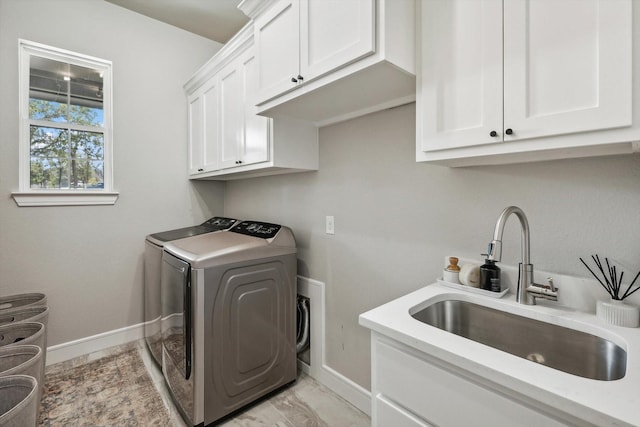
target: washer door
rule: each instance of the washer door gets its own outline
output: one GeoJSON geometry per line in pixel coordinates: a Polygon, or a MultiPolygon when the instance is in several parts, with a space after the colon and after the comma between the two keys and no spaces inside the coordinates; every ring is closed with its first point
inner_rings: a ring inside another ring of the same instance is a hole
{"type": "Polygon", "coordinates": [[[296,375],[295,328],[296,259],[295,254],[280,257],[250,261],[229,266],[222,266],[205,272],[205,359],[206,363],[205,382],[205,424],[210,423],[251,402],[278,387],[294,380],[296,375]]]}
{"type": "Polygon", "coordinates": [[[185,379],[189,379],[191,375],[192,361],[192,323],[191,308],[192,302],[191,295],[190,264],[164,251],[163,258],[161,282],[162,292],[162,344],[166,354],[174,366],[180,370],[185,379]]]}

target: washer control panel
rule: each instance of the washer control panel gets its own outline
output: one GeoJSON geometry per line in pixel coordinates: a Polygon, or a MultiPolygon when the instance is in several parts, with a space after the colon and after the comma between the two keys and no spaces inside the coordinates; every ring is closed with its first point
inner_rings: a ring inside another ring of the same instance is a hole
{"type": "Polygon", "coordinates": [[[225,230],[230,228],[236,223],[236,219],[221,217],[212,217],[200,225],[212,230],[225,230]]]}
{"type": "Polygon", "coordinates": [[[267,239],[273,238],[278,232],[281,228],[281,226],[276,224],[254,221],[242,221],[231,229],[230,231],[251,236],[256,237],[267,239]]]}

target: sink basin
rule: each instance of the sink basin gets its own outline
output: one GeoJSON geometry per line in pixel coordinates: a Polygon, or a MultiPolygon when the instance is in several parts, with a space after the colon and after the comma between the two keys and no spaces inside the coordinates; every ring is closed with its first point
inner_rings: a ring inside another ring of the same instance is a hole
{"type": "Polygon", "coordinates": [[[536,320],[461,300],[443,300],[428,306],[412,314],[412,317],[424,323],[525,359],[571,374],[591,379],[609,381],[623,378],[626,372],[627,354],[625,350],[609,340],[584,332],[536,320]]]}

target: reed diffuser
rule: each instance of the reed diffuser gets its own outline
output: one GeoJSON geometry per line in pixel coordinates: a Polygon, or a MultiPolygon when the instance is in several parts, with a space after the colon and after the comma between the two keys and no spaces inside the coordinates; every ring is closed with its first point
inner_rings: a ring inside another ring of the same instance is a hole
{"type": "Polygon", "coordinates": [[[582,258],[578,258],[611,297],[611,301],[598,301],[596,307],[596,315],[615,325],[629,327],[635,327],[639,326],[640,320],[640,309],[632,305],[625,304],[623,300],[640,290],[640,283],[636,285],[636,282],[640,276],[640,271],[636,275],[623,292],[623,283],[624,271],[618,271],[618,267],[614,265],[605,257],[603,264],[597,254],[591,256],[596,268],[592,269],[582,258]],[[593,270],[598,270],[598,274],[593,270]]]}

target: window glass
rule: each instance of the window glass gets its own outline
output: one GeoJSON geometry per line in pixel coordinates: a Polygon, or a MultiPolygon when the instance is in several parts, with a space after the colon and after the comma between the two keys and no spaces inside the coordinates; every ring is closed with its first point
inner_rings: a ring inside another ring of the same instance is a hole
{"type": "Polygon", "coordinates": [[[30,59],[29,76],[29,117],[33,119],[100,127],[104,127],[103,92],[103,71],[32,55],[30,59]]]}
{"type": "Polygon", "coordinates": [[[80,131],[70,131],[48,127],[31,125],[31,141],[30,188],[35,189],[97,189],[104,188],[104,135],[99,133],[80,131]]]}

